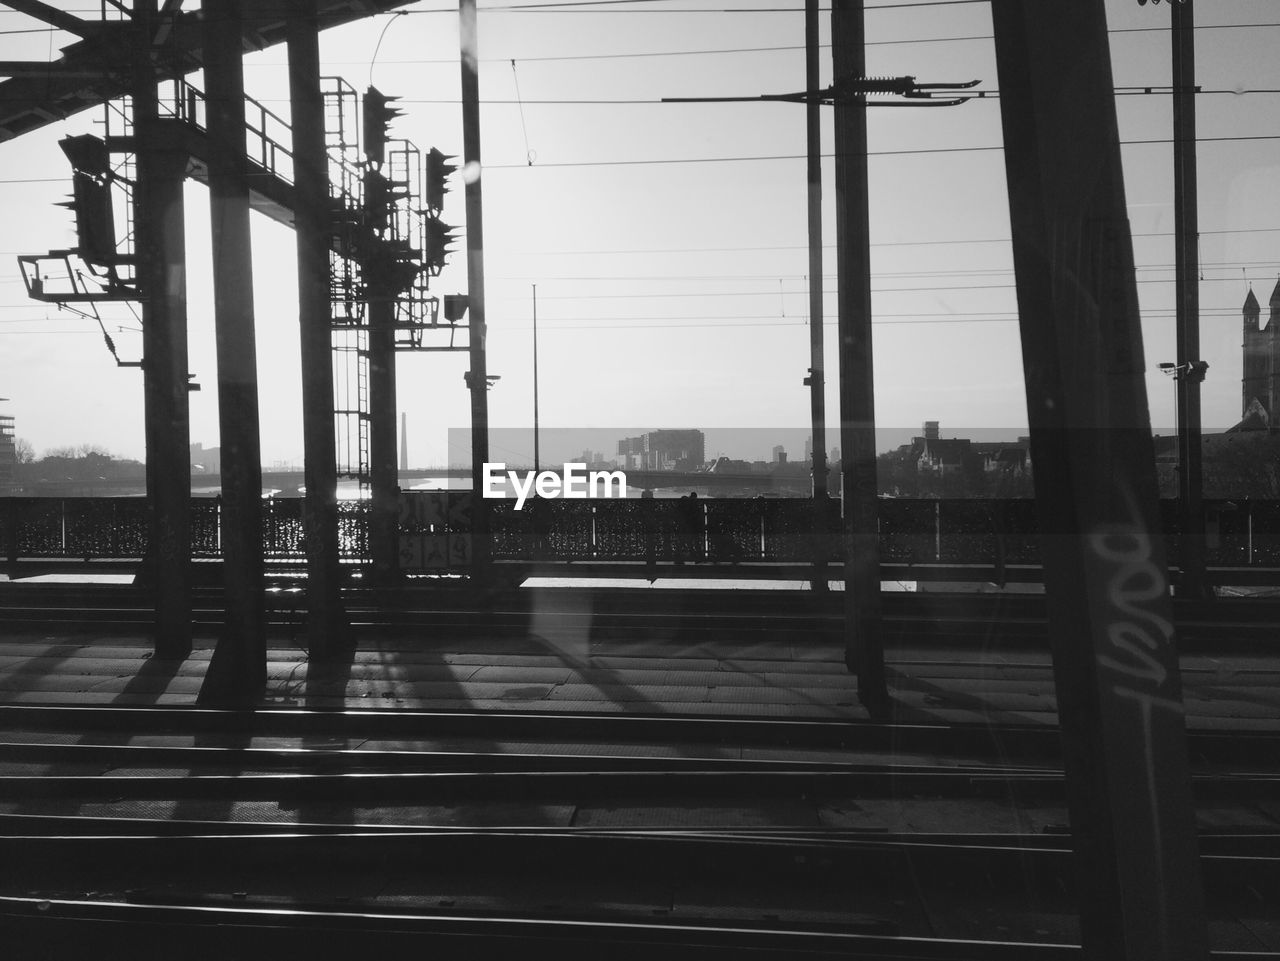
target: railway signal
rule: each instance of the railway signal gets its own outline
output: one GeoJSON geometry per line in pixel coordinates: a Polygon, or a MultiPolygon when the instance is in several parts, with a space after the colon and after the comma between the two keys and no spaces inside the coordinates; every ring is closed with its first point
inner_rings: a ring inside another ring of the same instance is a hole
{"type": "Polygon", "coordinates": [[[91,134],[64,138],[59,145],[73,166],[73,192],[71,200],[61,205],[73,210],[78,241],[78,251],[83,260],[94,265],[105,266],[117,263],[111,177],[109,154],[105,142],[91,134]]]}
{"type": "Polygon", "coordinates": [[[457,170],[457,166],[446,162],[455,158],[444,154],[433,146],[426,155],[424,176],[426,209],[437,214],[443,209],[444,195],[449,189],[446,179],[457,170]]]}
{"type": "Polygon", "coordinates": [[[428,219],[425,224],[426,232],[424,258],[426,267],[432,276],[438,276],[445,263],[447,256],[453,251],[450,246],[456,239],[453,233],[455,228],[434,217],[428,219]]]}
{"type": "Polygon", "coordinates": [[[390,105],[399,98],[386,96],[371,85],[362,97],[362,107],[364,150],[365,157],[372,164],[380,166],[384,163],[389,126],[402,112],[390,105]]]}

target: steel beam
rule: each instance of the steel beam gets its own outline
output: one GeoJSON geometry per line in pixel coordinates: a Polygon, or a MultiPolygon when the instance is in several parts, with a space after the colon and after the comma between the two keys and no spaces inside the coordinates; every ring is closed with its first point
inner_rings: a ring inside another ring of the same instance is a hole
{"type": "Polygon", "coordinates": [[[475,0],[459,0],[461,81],[464,152],[464,168],[469,309],[469,387],[471,400],[472,474],[473,506],[472,539],[473,579],[481,586],[488,581],[490,553],[487,503],[482,496],[483,465],[489,458],[486,339],[487,331],[485,311],[481,140],[478,81],[478,26],[475,0]]]}
{"type": "MultiPolygon", "coordinates": [[[[191,73],[203,67],[203,24],[198,11],[155,20],[150,30],[140,31],[134,22],[117,20],[79,21],[88,38],[68,46],[56,65],[71,70],[100,68],[104,63],[114,69],[106,76],[87,80],[75,72],[15,77],[0,83],[0,141],[10,139],[129,94],[128,61],[120,52],[143,43],[149,50],[158,79],[165,80],[191,73]],[[158,40],[168,30],[167,39],[158,40]]],[[[254,0],[253,15],[243,23],[245,49],[259,50],[284,41],[293,0],[254,0]]],[[[318,26],[325,29],[408,6],[410,0],[317,0],[318,26]]],[[[50,16],[65,16],[64,28],[71,29],[78,18],[49,6],[28,1],[21,6],[50,10],[50,16]]]]}
{"type": "MultiPolygon", "coordinates": [[[[133,121],[137,137],[135,201],[135,232],[142,319],[146,467],[150,522],[146,578],[155,593],[155,656],[182,659],[191,652],[191,619],[190,458],[185,259],[185,226],[183,194],[187,156],[173,136],[170,122],[159,120],[155,76],[146,51],[138,51],[134,66],[133,121]]],[[[136,0],[134,17],[144,24],[154,15],[154,0],[136,0]]]]}
{"type": "Polygon", "coordinates": [[[388,293],[371,299],[368,304],[369,328],[369,441],[371,490],[369,543],[374,581],[380,584],[392,583],[398,572],[398,514],[399,476],[397,466],[396,424],[397,394],[394,305],[388,293]]]}
{"type": "Polygon", "coordinates": [[[1206,546],[1203,492],[1201,425],[1201,385],[1205,369],[1200,359],[1199,303],[1198,204],[1196,146],[1195,68],[1193,0],[1169,3],[1172,26],[1172,55],[1176,320],[1176,371],[1179,466],[1179,503],[1181,518],[1178,594],[1195,597],[1211,597],[1214,591],[1205,584],[1206,546]]]}
{"type": "Polygon", "coordinates": [[[204,0],[210,189],[222,494],[220,525],[226,619],[200,693],[200,703],[253,704],[265,686],[266,674],[259,411],[249,205],[244,136],[245,115],[241,0],[204,0]]]}
{"type": "MultiPolygon", "coordinates": [[[[820,500],[828,494],[828,472],[825,442],[824,308],[823,299],[822,196],[821,151],[821,105],[816,99],[806,103],[808,234],[810,366],[809,377],[812,437],[811,452],[813,491],[814,497],[820,500]]],[[[818,0],[806,0],[805,14],[806,38],[806,91],[817,91],[820,81],[819,22],[818,0]]]]}
{"type": "Polygon", "coordinates": [[[0,62],[0,77],[32,76],[54,78],[93,78],[102,79],[117,72],[106,67],[81,66],[73,67],[60,62],[34,61],[20,61],[6,60],[0,62]]]}
{"type": "Polygon", "coordinates": [[[292,147],[295,171],[295,211],[302,380],[305,493],[304,536],[307,559],[307,634],[312,658],[324,659],[341,655],[349,632],[342,603],[339,554],[330,291],[328,173],[315,0],[294,0],[288,33],[292,147]]]}
{"type": "Polygon", "coordinates": [[[1083,943],[1087,957],[1115,961],[1205,959],[1208,953],[1185,735],[1182,696],[1163,542],[1159,532],[1154,461],[1131,238],[1127,215],[1103,0],[1048,5],[1034,0],[994,0],[992,5],[1029,423],[1068,799],[1078,873],[1083,943]]]}
{"type": "Polygon", "coordinates": [[[3,5],[23,14],[30,16],[58,29],[66,31],[83,38],[94,37],[100,26],[38,0],[4,0],[3,5]]]}
{"type": "MultiPolygon", "coordinates": [[[[858,696],[874,718],[886,717],[890,707],[885,674],[880,579],[873,367],[866,114],[865,96],[835,102],[835,166],[840,384],[844,568],[847,666],[858,675],[858,696]]],[[[865,75],[864,0],[834,0],[832,7],[832,51],[835,81],[865,75]]]]}
{"type": "MultiPolygon", "coordinates": [[[[827,590],[826,563],[829,545],[824,529],[828,504],[828,470],[826,446],[822,216],[821,129],[821,104],[815,99],[806,104],[807,173],[810,365],[808,379],[810,393],[813,524],[811,547],[814,557],[813,589],[821,594],[827,590]]],[[[818,0],[805,0],[806,91],[817,91],[820,81],[819,16],[818,0]]]]}

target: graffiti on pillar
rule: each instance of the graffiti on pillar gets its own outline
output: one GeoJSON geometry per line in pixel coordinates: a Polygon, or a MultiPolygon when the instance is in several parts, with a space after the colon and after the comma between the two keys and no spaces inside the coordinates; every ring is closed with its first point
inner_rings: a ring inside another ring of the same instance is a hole
{"type": "MultiPolygon", "coordinates": [[[[1104,602],[1110,610],[1105,638],[1096,655],[1101,685],[1113,695],[1133,704],[1138,713],[1142,740],[1141,776],[1146,794],[1147,821],[1155,842],[1156,874],[1163,874],[1161,802],[1157,780],[1156,724],[1180,723],[1183,712],[1174,639],[1174,628],[1168,614],[1170,610],[1168,578],[1164,566],[1156,559],[1156,541],[1141,521],[1136,502],[1128,496],[1129,517],[1125,522],[1097,529],[1086,540],[1106,593],[1104,602]]],[[[1154,881],[1159,898],[1164,899],[1162,882],[1154,881]]]]}

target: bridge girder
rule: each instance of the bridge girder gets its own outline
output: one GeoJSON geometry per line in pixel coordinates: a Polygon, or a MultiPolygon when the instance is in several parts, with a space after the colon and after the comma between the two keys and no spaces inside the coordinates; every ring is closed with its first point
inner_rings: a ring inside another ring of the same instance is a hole
{"type": "MultiPolygon", "coordinates": [[[[138,26],[129,20],[111,21],[82,21],[93,34],[64,48],[60,59],[51,62],[44,72],[30,72],[28,64],[22,74],[0,82],[0,142],[11,140],[128,94],[133,60],[137,56],[138,26]]],[[[194,72],[203,66],[201,12],[177,13],[169,35],[156,53],[157,80],[162,81],[194,72]]],[[[245,19],[244,44],[246,50],[261,50],[284,42],[290,5],[289,0],[262,0],[253,4],[253,16],[245,19]]],[[[317,0],[319,27],[324,30],[407,6],[413,0],[317,0]]]]}

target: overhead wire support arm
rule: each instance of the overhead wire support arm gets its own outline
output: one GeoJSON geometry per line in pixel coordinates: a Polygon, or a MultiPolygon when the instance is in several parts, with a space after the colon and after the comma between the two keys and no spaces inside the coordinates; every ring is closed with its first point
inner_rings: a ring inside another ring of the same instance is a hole
{"type": "Polygon", "coordinates": [[[824,105],[846,103],[875,94],[887,94],[902,97],[904,101],[882,102],[867,102],[867,107],[931,107],[954,106],[965,102],[973,97],[945,96],[974,87],[981,81],[920,83],[912,76],[895,77],[849,78],[839,80],[826,88],[779,94],[763,94],[752,97],[738,96],[712,97],[677,97],[661,98],[663,103],[734,102],[789,102],[806,104],[815,102],[824,105]]]}

